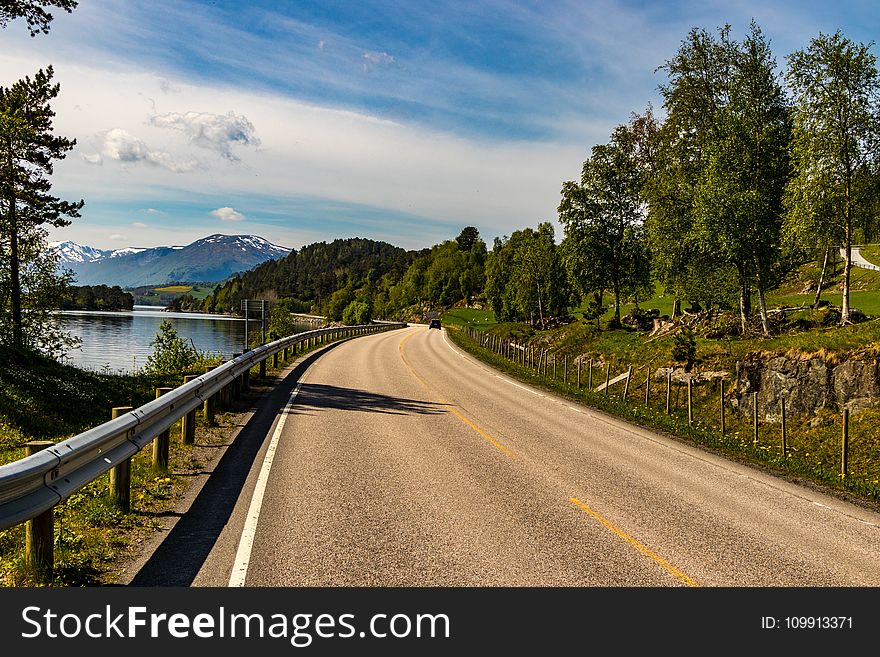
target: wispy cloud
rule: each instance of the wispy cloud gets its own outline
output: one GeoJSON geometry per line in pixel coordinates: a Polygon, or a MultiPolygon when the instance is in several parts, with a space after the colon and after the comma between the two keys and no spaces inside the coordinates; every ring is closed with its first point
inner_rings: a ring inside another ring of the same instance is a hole
{"type": "Polygon", "coordinates": [[[245,220],[245,216],[230,207],[221,207],[210,212],[211,215],[217,217],[220,221],[229,222],[239,222],[245,220]]]}
{"type": "Polygon", "coordinates": [[[391,66],[396,64],[395,58],[387,53],[385,52],[367,52],[363,54],[363,71],[368,72],[378,66],[391,66]]]}
{"type": "Polygon", "coordinates": [[[141,229],[145,229],[148,228],[148,225],[142,222],[132,222],[130,226],[141,229]]]}

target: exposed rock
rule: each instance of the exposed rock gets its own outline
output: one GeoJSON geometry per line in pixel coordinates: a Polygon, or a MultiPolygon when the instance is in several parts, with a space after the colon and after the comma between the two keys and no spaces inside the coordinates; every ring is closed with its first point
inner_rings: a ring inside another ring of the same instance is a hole
{"type": "Polygon", "coordinates": [[[853,360],[836,363],[829,359],[814,357],[806,360],[777,356],[767,360],[743,361],[737,362],[737,378],[734,389],[733,405],[741,414],[749,416],[753,413],[754,393],[758,395],[759,418],[766,421],[779,421],[781,417],[781,399],[785,398],[786,414],[790,417],[809,416],[824,408],[836,412],[845,407],[855,413],[880,404],[880,371],[876,360],[857,361],[853,360]]]}

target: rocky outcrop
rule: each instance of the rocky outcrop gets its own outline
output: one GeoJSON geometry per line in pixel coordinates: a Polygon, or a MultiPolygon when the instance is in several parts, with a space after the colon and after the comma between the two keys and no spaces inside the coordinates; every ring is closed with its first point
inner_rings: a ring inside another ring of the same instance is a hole
{"type": "Polygon", "coordinates": [[[733,406],[741,413],[749,416],[753,413],[754,393],[757,393],[759,418],[766,421],[778,421],[781,417],[782,398],[785,400],[786,416],[793,417],[813,415],[822,408],[837,411],[847,408],[854,413],[880,404],[880,382],[878,378],[878,364],[876,360],[850,360],[838,363],[823,357],[802,359],[778,356],[766,360],[738,361],[734,391],[733,406]]]}

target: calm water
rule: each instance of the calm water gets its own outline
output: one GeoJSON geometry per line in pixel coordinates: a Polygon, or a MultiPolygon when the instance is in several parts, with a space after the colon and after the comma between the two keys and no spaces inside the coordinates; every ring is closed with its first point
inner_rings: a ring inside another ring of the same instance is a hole
{"type": "MultiPolygon", "coordinates": [[[[81,339],[81,348],[69,350],[65,361],[80,368],[99,371],[103,370],[131,372],[144,366],[152,350],[150,343],[155,337],[163,320],[169,320],[176,330],[179,337],[192,342],[198,351],[227,356],[242,351],[244,339],[244,323],[242,319],[206,314],[165,312],[154,307],[136,306],[132,312],[64,311],[56,316],[65,331],[81,339]]],[[[257,328],[258,322],[251,322],[251,329],[257,328]]]]}

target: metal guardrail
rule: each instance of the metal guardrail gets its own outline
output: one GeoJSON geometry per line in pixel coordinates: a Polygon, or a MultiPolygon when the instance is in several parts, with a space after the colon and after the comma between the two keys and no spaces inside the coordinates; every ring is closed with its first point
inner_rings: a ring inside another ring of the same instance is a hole
{"type": "Polygon", "coordinates": [[[348,337],[406,327],[405,323],[384,323],[360,326],[323,328],[299,333],[258,347],[235,358],[156,399],[121,416],[17,461],[0,466],[0,531],[36,517],[52,508],[86,485],[139,452],[161,433],[255,366],[277,353],[311,339],[325,336],[348,337]]]}

